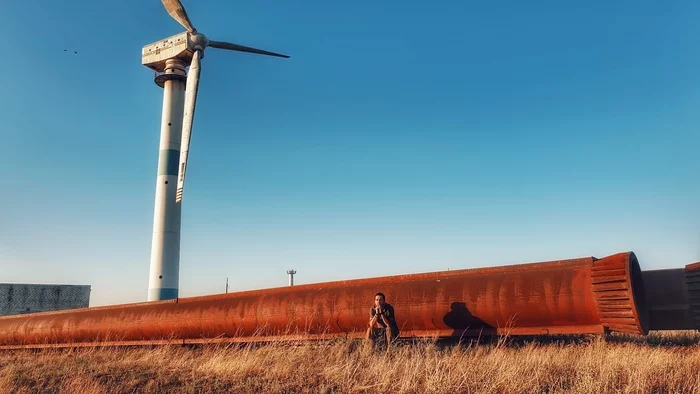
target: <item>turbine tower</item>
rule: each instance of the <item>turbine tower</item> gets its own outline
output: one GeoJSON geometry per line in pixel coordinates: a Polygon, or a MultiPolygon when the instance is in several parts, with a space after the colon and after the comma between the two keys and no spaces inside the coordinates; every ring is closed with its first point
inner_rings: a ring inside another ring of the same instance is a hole
{"type": "Polygon", "coordinates": [[[209,47],[279,57],[288,58],[288,56],[231,43],[210,40],[194,28],[184,8],[179,0],[161,0],[170,15],[188,31],[145,46],[142,50],[142,64],[156,72],[155,83],[164,89],[154,215],[149,281],[148,302],[178,298],[179,282],[180,234],[182,197],[200,74],[200,63],[204,56],[205,49],[209,47]]]}

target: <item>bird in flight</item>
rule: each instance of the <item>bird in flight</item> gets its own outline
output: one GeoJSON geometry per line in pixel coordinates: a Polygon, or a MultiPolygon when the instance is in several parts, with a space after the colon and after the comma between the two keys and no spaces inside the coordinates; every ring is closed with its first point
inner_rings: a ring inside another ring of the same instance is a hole
{"type": "MultiPolygon", "coordinates": [[[[69,50],[65,49],[64,48],[64,52],[67,52],[69,50]]],[[[74,54],[77,54],[79,52],[75,51],[74,50],[74,54]]]]}

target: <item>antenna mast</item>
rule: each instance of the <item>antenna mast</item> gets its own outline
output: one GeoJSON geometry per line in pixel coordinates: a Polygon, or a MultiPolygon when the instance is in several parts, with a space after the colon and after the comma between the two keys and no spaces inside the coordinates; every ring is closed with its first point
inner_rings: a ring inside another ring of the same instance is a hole
{"type": "Polygon", "coordinates": [[[292,270],[288,270],[287,273],[289,276],[289,286],[293,286],[294,284],[293,278],[295,273],[297,273],[295,270],[291,269],[292,270]]]}

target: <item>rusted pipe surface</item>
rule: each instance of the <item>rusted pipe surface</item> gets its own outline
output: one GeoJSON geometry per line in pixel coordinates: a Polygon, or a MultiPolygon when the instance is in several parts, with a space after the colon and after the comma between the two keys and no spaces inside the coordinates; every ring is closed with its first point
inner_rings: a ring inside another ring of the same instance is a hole
{"type": "Polygon", "coordinates": [[[645,301],[637,295],[639,267],[633,253],[622,253],[601,259],[586,258],[476,269],[459,270],[321,283],[163,301],[4,317],[0,318],[0,346],[23,346],[37,344],[178,340],[184,341],[241,338],[248,340],[259,338],[286,338],[290,335],[361,336],[366,329],[374,295],[381,290],[394,307],[402,336],[465,336],[508,333],[514,335],[600,333],[605,328],[627,332],[645,333],[648,328],[645,301]]]}
{"type": "Polygon", "coordinates": [[[592,270],[592,286],[601,322],[603,326],[613,331],[635,334],[647,334],[649,329],[649,313],[645,298],[645,290],[640,267],[634,252],[617,254],[595,261],[592,270]]]}

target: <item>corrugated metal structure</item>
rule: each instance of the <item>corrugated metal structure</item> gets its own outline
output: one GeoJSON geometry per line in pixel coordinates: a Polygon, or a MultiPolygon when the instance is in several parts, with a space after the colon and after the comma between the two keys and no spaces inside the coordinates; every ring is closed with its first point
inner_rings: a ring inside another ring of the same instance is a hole
{"type": "Polygon", "coordinates": [[[87,308],[89,304],[91,285],[62,285],[40,284],[20,284],[0,283],[0,316],[5,316],[72,309],[87,308]]]}

